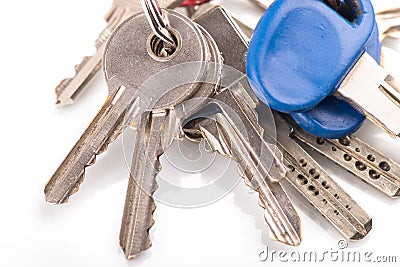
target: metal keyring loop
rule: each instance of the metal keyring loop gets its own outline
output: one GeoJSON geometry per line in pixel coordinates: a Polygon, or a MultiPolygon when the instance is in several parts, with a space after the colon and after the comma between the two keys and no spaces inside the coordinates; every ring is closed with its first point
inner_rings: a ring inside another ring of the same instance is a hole
{"type": "Polygon", "coordinates": [[[170,31],[171,27],[167,15],[163,12],[158,3],[157,0],[140,0],[145,14],[155,35],[165,42],[167,44],[175,48],[176,44],[172,35],[170,31]]]}

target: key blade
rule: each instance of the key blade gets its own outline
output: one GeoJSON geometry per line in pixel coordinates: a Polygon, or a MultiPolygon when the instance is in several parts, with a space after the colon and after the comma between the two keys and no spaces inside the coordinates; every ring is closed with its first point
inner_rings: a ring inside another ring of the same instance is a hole
{"type": "Polygon", "coordinates": [[[258,124],[258,114],[254,111],[259,102],[252,102],[250,97],[241,82],[233,85],[215,97],[216,100],[220,101],[225,104],[220,106],[221,113],[230,123],[231,127],[234,127],[238,136],[243,144],[257,163],[261,169],[266,165],[260,163],[263,162],[270,164],[270,169],[263,169],[264,177],[268,176],[275,181],[279,181],[285,177],[286,172],[286,168],[282,163],[283,156],[281,151],[276,146],[266,142],[263,138],[263,133],[264,129],[258,124]]]}
{"type": "Polygon", "coordinates": [[[381,128],[394,138],[400,136],[400,120],[398,119],[400,112],[400,83],[391,76],[381,67],[374,60],[368,53],[364,53],[346,77],[335,94],[338,97],[345,100],[362,113],[372,122],[381,128]]]}
{"type": "Polygon", "coordinates": [[[240,172],[245,179],[247,185],[259,193],[259,204],[265,211],[265,220],[269,227],[270,238],[288,245],[295,246],[301,244],[301,232],[300,219],[290,200],[279,182],[274,182],[266,171],[258,165],[261,164],[252,154],[242,140],[238,131],[232,123],[223,114],[217,114],[215,118],[218,131],[221,139],[221,143],[226,144],[231,152],[233,157],[238,164],[240,172]]]}
{"type": "Polygon", "coordinates": [[[127,90],[122,86],[112,95],[108,97],[105,103],[89,126],[46,185],[44,192],[47,203],[52,204],[61,204],[67,202],[70,196],[77,191],[84,178],[85,168],[90,165],[94,164],[96,156],[106,150],[109,143],[113,141],[120,133],[124,127],[123,123],[125,119],[126,110],[137,103],[129,101],[133,99],[132,90],[127,90]]]}
{"type": "Polygon", "coordinates": [[[125,254],[127,259],[132,259],[151,247],[152,244],[149,235],[149,229],[154,225],[153,214],[156,208],[153,195],[157,188],[156,176],[161,170],[161,166],[159,160],[164,151],[161,138],[166,118],[166,113],[144,113],[141,119],[137,132],[136,140],[134,149],[135,153],[132,160],[131,171],[122,222],[120,234],[120,245],[125,254]]]}
{"type": "Polygon", "coordinates": [[[299,141],[322,154],[340,166],[344,168],[368,184],[390,197],[395,198],[400,196],[400,166],[382,153],[360,139],[353,136],[347,136],[341,139],[328,139],[318,138],[300,129],[295,129],[294,134],[299,141]]]}
{"type": "Polygon", "coordinates": [[[277,137],[278,145],[284,153],[284,160],[288,167],[287,179],[293,187],[300,192],[302,196],[306,198],[309,203],[317,209],[319,213],[332,223],[339,232],[349,240],[358,240],[363,238],[368,234],[372,227],[372,219],[323,169],[293,138],[292,133],[292,128],[286,120],[279,114],[275,113],[274,115],[277,128],[277,137]]]}

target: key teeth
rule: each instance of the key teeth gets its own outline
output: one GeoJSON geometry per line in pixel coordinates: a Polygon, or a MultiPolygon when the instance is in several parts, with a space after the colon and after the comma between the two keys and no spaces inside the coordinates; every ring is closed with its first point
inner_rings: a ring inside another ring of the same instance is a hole
{"type": "Polygon", "coordinates": [[[126,241],[120,240],[120,245],[125,255],[126,259],[131,260],[138,257],[139,256],[146,251],[152,246],[152,242],[150,238],[150,231],[153,226],[154,226],[155,222],[153,216],[156,209],[156,205],[153,200],[153,202],[151,208],[151,219],[148,227],[146,231],[146,236],[145,240],[140,240],[145,242],[145,245],[141,247],[136,251],[132,249],[131,245],[125,246],[124,243],[126,244],[126,241]]]}
{"type": "MultiPolygon", "coordinates": [[[[57,205],[64,204],[68,202],[69,202],[70,195],[71,196],[79,191],[81,185],[84,181],[85,177],[85,171],[84,169],[82,174],[80,174],[80,178],[78,179],[76,184],[70,189],[68,194],[64,196],[64,197],[57,200],[52,196],[51,192],[54,192],[50,189],[49,188],[48,190],[46,185],[45,192],[45,199],[47,204],[52,205],[57,205]]],[[[90,161],[90,165],[86,166],[85,167],[85,168],[89,166],[94,164],[96,158],[95,157],[90,161]]]]}
{"type": "Polygon", "coordinates": [[[74,66],[74,69],[76,73],[80,71],[81,71],[85,64],[87,64],[87,63],[90,59],[92,57],[86,56],[84,58],[83,56],[81,63],[78,64],[74,66]]]}
{"type": "Polygon", "coordinates": [[[46,202],[50,205],[57,205],[67,203],[69,200],[70,196],[78,192],[82,183],[84,182],[85,176],[86,168],[91,166],[94,165],[97,159],[97,156],[103,153],[108,149],[110,141],[116,139],[118,136],[122,131],[121,130],[117,130],[110,138],[99,150],[96,154],[93,155],[93,156],[84,167],[81,174],[79,175],[80,177],[77,181],[75,185],[70,189],[68,194],[62,198],[57,200],[53,199],[52,193],[55,192],[51,189],[53,188],[48,188],[51,179],[48,183],[45,188],[45,198],[46,202]]]}
{"type": "MultiPolygon", "coordinates": [[[[85,66],[90,60],[93,56],[85,56],[87,57],[83,57],[81,63],[78,64],[74,66],[74,69],[75,73],[73,77],[71,77],[63,79],[55,89],[56,97],[56,106],[63,106],[68,105],[73,103],[75,101],[69,95],[69,97],[65,99],[61,99],[62,94],[75,78],[78,74],[85,66]]],[[[74,92],[75,94],[78,90],[74,92]]]]}
{"type": "MultiPolygon", "coordinates": [[[[280,238],[274,234],[274,233],[269,227],[269,236],[271,240],[274,240],[290,246],[298,246],[301,244],[302,240],[301,236],[301,232],[299,233],[296,232],[296,237],[294,238],[290,238],[289,239],[287,231],[281,236],[285,236],[282,238],[280,238]]],[[[237,168],[237,171],[239,175],[243,178],[245,183],[250,189],[254,190],[254,186],[245,174],[246,173],[239,168],[237,168]]],[[[258,195],[258,204],[266,213],[266,208],[267,208],[260,194],[256,189],[255,191],[258,195]]],[[[266,216],[267,215],[264,215],[264,219],[267,225],[268,225],[268,220],[266,216]]]]}
{"type": "MultiPolygon", "coordinates": [[[[294,238],[289,238],[287,230],[282,236],[284,238],[280,238],[276,235],[274,233],[270,227],[268,226],[269,228],[269,238],[272,240],[280,242],[287,245],[295,247],[300,245],[302,241],[301,232],[299,233],[296,232],[296,237],[294,238]]],[[[259,196],[259,199],[258,203],[260,207],[264,209],[264,212],[266,212],[266,207],[261,197],[259,192],[257,192],[259,196]]],[[[266,215],[264,215],[264,219],[267,225],[268,225],[268,219],[267,219],[266,215]]]]}
{"type": "Polygon", "coordinates": [[[110,37],[111,33],[109,29],[104,29],[96,40],[95,42],[95,46],[97,50],[98,49],[104,44],[105,44],[109,37],[110,37]]]}

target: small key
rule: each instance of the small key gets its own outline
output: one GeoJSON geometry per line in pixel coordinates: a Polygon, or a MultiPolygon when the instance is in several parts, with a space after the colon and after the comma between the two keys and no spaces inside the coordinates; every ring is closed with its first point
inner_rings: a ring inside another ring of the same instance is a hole
{"type": "MultiPolygon", "coordinates": [[[[208,113],[207,117],[213,116],[213,119],[199,119],[191,121],[185,125],[185,133],[192,137],[194,133],[202,135],[207,142],[206,150],[210,152],[217,152],[222,155],[230,157],[238,163],[239,173],[245,180],[246,185],[259,193],[259,205],[265,210],[264,214],[265,220],[269,228],[270,238],[277,241],[293,246],[298,246],[301,242],[301,228],[300,219],[296,211],[281,184],[272,177],[278,175],[268,171],[267,167],[271,164],[269,159],[265,159],[263,149],[272,146],[265,142],[260,134],[262,130],[258,125],[258,119],[254,109],[256,107],[250,107],[242,98],[246,93],[241,84],[237,83],[214,97],[215,101],[210,101],[205,109],[211,109],[216,113],[208,113]]],[[[280,153],[279,149],[274,148],[276,154],[280,153]]]]}
{"type": "MultiPolygon", "coordinates": [[[[101,62],[106,42],[113,31],[122,21],[134,14],[143,11],[139,0],[113,0],[113,3],[105,18],[107,25],[97,39],[95,43],[96,51],[94,55],[89,57],[84,57],[82,62],[75,67],[75,76],[73,77],[62,80],[55,90],[56,94],[56,106],[62,106],[72,104],[79,95],[81,93],[86,89],[87,84],[91,81],[93,77],[101,67],[101,62]]],[[[161,7],[166,8],[174,8],[180,5],[183,0],[161,0],[160,3],[161,7]]]]}
{"type": "Polygon", "coordinates": [[[305,111],[313,108],[328,96],[334,94],[339,98],[344,99],[369,119],[387,132],[390,136],[395,137],[400,134],[400,123],[395,114],[399,114],[400,95],[397,81],[381,67],[375,61],[365,50],[366,45],[374,31],[375,25],[374,15],[371,3],[367,0],[349,1],[344,2],[350,12],[340,14],[321,1],[297,1],[277,0],[266,12],[257,27],[250,43],[247,64],[249,80],[258,97],[272,108],[285,113],[292,113],[305,111]]]}
{"type": "MultiPolygon", "coordinates": [[[[155,178],[157,174],[161,169],[158,159],[169,146],[172,142],[172,138],[176,136],[177,127],[181,126],[173,124],[176,115],[170,119],[166,119],[165,114],[155,113],[153,111],[151,117],[143,117],[139,125],[131,168],[131,176],[129,182],[124,211],[120,235],[120,245],[128,259],[132,259],[151,247],[151,242],[148,231],[154,223],[152,215],[156,207],[152,197],[157,187],[155,178]],[[138,151],[145,151],[145,153],[138,153],[138,151]],[[168,137],[163,141],[163,136],[168,137]]],[[[194,99],[203,99],[215,91],[216,87],[219,83],[219,78],[221,74],[222,60],[217,46],[208,33],[201,29],[210,50],[210,62],[211,76],[205,80],[212,82],[202,84],[192,97],[194,99]]],[[[193,113],[193,100],[180,109],[185,110],[186,114],[190,109],[193,113]]],[[[204,100],[200,100],[194,105],[199,105],[204,100]]]]}
{"type": "Polygon", "coordinates": [[[301,240],[300,220],[293,206],[279,182],[275,182],[276,178],[283,177],[286,171],[280,165],[280,152],[273,146],[265,142],[260,134],[262,130],[258,124],[258,117],[255,111],[258,101],[249,87],[245,90],[241,83],[236,81],[242,80],[245,69],[245,57],[247,49],[247,40],[228,14],[220,7],[212,7],[203,14],[196,17],[195,21],[205,28],[214,38],[220,49],[224,60],[223,77],[222,84],[228,84],[232,81],[233,85],[217,93],[201,112],[195,115],[198,119],[191,120],[184,128],[186,135],[193,139],[198,139],[204,136],[208,143],[210,152],[217,151],[222,154],[233,158],[239,165],[239,172],[245,179],[246,184],[259,193],[259,205],[265,209],[265,218],[270,230],[270,237],[286,244],[295,246],[300,244],[301,240]],[[201,118],[206,115],[214,117],[217,123],[210,119],[201,118]],[[269,171],[268,168],[271,164],[277,171],[269,171]],[[269,151],[273,151],[275,155],[272,160],[269,151]],[[239,70],[232,75],[233,67],[239,70]],[[229,42],[227,42],[226,36],[229,36],[229,42]],[[218,33],[224,32],[223,36],[218,33]]]}

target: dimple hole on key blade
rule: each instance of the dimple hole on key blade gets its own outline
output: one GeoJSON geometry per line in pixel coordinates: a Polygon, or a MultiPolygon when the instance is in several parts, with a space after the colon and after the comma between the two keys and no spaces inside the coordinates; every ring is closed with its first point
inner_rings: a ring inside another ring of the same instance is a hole
{"type": "Polygon", "coordinates": [[[355,166],[357,169],[361,171],[365,171],[367,169],[366,165],[362,162],[360,161],[356,161],[355,166]]]}
{"type": "Polygon", "coordinates": [[[315,186],[311,185],[308,187],[308,190],[310,194],[310,195],[314,196],[318,196],[319,195],[319,191],[315,186]]]}
{"type": "Polygon", "coordinates": [[[367,157],[368,160],[372,162],[376,161],[375,160],[375,156],[371,154],[370,153],[367,157]]]}
{"type": "Polygon", "coordinates": [[[346,146],[350,146],[351,144],[351,142],[350,137],[346,136],[346,137],[339,139],[339,141],[342,145],[346,146]]]}
{"type": "Polygon", "coordinates": [[[304,176],[300,174],[297,176],[297,182],[301,185],[306,185],[308,182],[307,178],[304,176]]]}
{"type": "Polygon", "coordinates": [[[344,160],[347,161],[351,161],[352,159],[352,157],[348,154],[347,153],[343,155],[344,160]]]}
{"type": "Polygon", "coordinates": [[[310,175],[316,180],[319,179],[320,175],[319,171],[316,169],[313,168],[309,170],[310,175]]]}
{"type": "Polygon", "coordinates": [[[370,170],[369,173],[370,178],[375,180],[380,178],[380,174],[378,173],[374,170],[370,170]]]}
{"type": "Polygon", "coordinates": [[[322,145],[326,143],[326,139],[322,138],[317,138],[316,140],[317,144],[322,145]]]}
{"type": "Polygon", "coordinates": [[[328,190],[330,188],[327,182],[325,181],[324,180],[321,184],[324,188],[328,190]]]}
{"type": "Polygon", "coordinates": [[[390,171],[391,167],[390,167],[389,163],[388,163],[384,161],[382,161],[381,163],[380,161],[379,167],[383,170],[387,172],[390,171]]]}
{"type": "Polygon", "coordinates": [[[174,45],[169,44],[165,42],[157,36],[154,34],[149,37],[147,44],[147,50],[150,56],[156,60],[161,61],[166,61],[171,59],[181,47],[181,38],[178,32],[172,29],[170,31],[172,38],[174,42],[174,45]]]}

